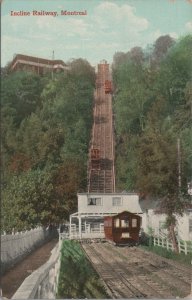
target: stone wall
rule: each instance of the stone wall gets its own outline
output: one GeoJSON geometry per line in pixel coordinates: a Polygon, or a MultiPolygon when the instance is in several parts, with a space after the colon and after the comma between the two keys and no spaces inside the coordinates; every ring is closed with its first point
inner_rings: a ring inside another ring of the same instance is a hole
{"type": "Polygon", "coordinates": [[[53,253],[52,254],[48,261],[42,266],[27,277],[19,288],[13,296],[12,299],[56,299],[56,297],[58,281],[60,266],[60,255],[61,243],[58,243],[55,248],[51,251],[53,253]]]}
{"type": "Polygon", "coordinates": [[[21,232],[13,234],[3,235],[1,237],[1,273],[3,273],[8,269],[21,260],[28,254],[51,238],[52,234],[48,228],[46,229],[41,227],[37,227],[39,228],[32,229],[29,231],[21,232]]]}

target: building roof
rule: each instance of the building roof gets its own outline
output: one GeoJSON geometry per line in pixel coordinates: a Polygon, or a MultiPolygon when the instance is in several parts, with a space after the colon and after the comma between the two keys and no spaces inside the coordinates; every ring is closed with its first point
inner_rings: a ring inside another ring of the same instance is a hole
{"type": "Polygon", "coordinates": [[[126,210],[127,211],[123,211],[119,213],[118,213],[115,215],[114,215],[110,217],[115,218],[119,216],[128,214],[129,215],[134,215],[135,217],[135,215],[139,218],[141,218],[141,216],[139,216],[136,214],[126,210]]]}
{"type": "Polygon", "coordinates": [[[134,195],[139,197],[137,193],[128,192],[124,192],[118,193],[119,192],[109,193],[98,193],[94,192],[88,193],[89,192],[85,192],[81,193],[77,193],[77,195],[85,195],[90,196],[94,195],[95,197],[95,195],[100,196],[106,196],[104,195],[110,196],[108,195],[117,196],[123,196],[130,195],[134,195]]]}
{"type": "Polygon", "coordinates": [[[34,63],[35,64],[39,64],[46,67],[51,66],[53,67],[57,65],[61,67],[67,67],[67,65],[61,60],[44,59],[44,58],[30,56],[22,54],[16,54],[13,59],[9,66],[12,70],[14,68],[17,63],[30,64],[34,63]]]}

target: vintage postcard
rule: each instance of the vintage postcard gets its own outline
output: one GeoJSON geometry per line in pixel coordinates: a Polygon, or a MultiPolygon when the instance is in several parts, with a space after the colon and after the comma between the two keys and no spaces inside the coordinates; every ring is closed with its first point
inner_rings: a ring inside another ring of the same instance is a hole
{"type": "Polygon", "coordinates": [[[192,143],[192,0],[1,0],[1,93],[1,141],[2,157],[1,190],[2,194],[1,209],[1,298],[6,299],[167,299],[192,297],[191,284],[192,236],[192,182],[191,175],[192,157],[191,153],[192,143]]]}

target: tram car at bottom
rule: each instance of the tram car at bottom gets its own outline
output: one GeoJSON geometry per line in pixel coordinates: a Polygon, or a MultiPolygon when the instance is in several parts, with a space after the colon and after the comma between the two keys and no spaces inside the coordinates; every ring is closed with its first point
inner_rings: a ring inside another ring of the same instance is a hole
{"type": "Polygon", "coordinates": [[[138,244],[139,242],[139,235],[141,227],[141,217],[136,214],[126,211],[125,211],[113,216],[106,216],[104,219],[104,231],[106,240],[116,245],[124,245],[133,246],[138,244]]]}

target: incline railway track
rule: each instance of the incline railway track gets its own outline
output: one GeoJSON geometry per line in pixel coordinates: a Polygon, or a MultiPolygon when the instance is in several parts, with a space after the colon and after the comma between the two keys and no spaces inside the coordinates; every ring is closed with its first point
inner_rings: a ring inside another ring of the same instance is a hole
{"type": "Polygon", "coordinates": [[[93,114],[94,118],[90,148],[88,166],[88,192],[105,193],[111,193],[115,191],[115,185],[114,162],[114,138],[113,133],[112,110],[112,95],[109,93],[105,93],[105,80],[111,80],[111,76],[109,70],[109,65],[105,62],[98,65],[97,84],[94,96],[94,100],[95,102],[93,114]],[[99,152],[98,164],[95,168],[92,163],[91,158],[91,153],[92,149],[97,149],[99,152]]]}
{"type": "Polygon", "coordinates": [[[102,243],[98,244],[92,243],[94,244],[84,244],[83,247],[89,259],[98,273],[101,277],[110,291],[112,298],[165,298],[186,297],[190,292],[190,288],[191,272],[189,267],[176,263],[176,265],[172,262],[159,256],[142,250],[142,249],[133,247],[129,248],[125,247],[116,247],[107,243],[102,243]]]}

